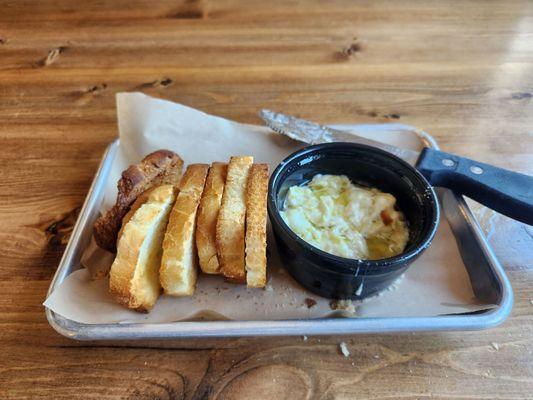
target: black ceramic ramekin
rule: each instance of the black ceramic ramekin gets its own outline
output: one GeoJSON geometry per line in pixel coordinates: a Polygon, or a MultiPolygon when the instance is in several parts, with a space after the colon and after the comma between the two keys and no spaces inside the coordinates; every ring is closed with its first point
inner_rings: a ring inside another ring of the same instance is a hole
{"type": "Polygon", "coordinates": [[[438,227],[440,212],[437,198],[433,189],[423,176],[413,167],[399,158],[374,147],[351,143],[337,142],[310,146],[292,154],[280,163],[269,180],[268,210],[279,252],[285,267],[298,282],[311,291],[323,297],[335,299],[361,299],[372,295],[386,288],[398,278],[408,267],[430,244],[438,227]],[[317,174],[347,175],[353,183],[368,187],[373,187],[396,196],[397,206],[404,214],[408,222],[409,240],[404,252],[398,256],[377,260],[358,260],[345,258],[326,253],[303,240],[287,226],[280,215],[288,190],[291,186],[305,184],[317,174]]]}

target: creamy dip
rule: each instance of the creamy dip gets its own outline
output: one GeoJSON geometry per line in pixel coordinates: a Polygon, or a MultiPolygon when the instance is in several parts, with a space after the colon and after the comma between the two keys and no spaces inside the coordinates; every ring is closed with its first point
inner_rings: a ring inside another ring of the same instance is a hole
{"type": "Polygon", "coordinates": [[[396,200],[394,196],[373,188],[369,189],[355,185],[344,175],[315,175],[306,186],[290,186],[281,216],[290,228],[301,238],[316,247],[331,254],[352,259],[378,259],[391,257],[403,253],[409,236],[403,213],[395,209],[396,200]]]}

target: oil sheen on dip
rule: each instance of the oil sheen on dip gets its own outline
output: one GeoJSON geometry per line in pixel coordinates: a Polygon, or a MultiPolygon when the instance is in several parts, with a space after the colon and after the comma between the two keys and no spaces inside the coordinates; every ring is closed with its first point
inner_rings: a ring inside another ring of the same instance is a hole
{"type": "Polygon", "coordinates": [[[315,175],[306,186],[290,186],[285,202],[285,209],[281,213],[282,218],[299,237],[316,247],[331,254],[352,259],[379,259],[391,257],[402,253],[408,241],[408,231],[403,213],[395,209],[396,198],[392,195],[373,188],[366,188],[355,185],[344,175],[322,175],[315,175]]]}

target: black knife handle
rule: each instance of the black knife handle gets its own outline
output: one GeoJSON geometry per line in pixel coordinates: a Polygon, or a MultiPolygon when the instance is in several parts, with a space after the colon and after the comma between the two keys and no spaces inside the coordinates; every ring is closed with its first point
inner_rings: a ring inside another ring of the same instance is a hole
{"type": "Polygon", "coordinates": [[[452,154],[429,148],[425,148],[419,157],[416,167],[428,180],[432,185],[444,187],[466,196],[500,213],[529,225],[533,225],[533,177],[496,167],[452,154]]]}

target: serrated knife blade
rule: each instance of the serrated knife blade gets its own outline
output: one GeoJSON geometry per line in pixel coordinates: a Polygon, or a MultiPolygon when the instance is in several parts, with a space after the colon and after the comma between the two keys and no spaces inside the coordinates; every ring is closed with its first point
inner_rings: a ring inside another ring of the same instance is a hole
{"type": "Polygon", "coordinates": [[[323,125],[265,109],[262,109],[259,114],[267,126],[276,132],[287,136],[295,140],[310,144],[316,144],[332,142],[347,142],[363,144],[379,148],[388,152],[406,161],[410,164],[414,166],[420,154],[413,150],[405,149],[369,139],[344,131],[331,128],[323,125]]]}

